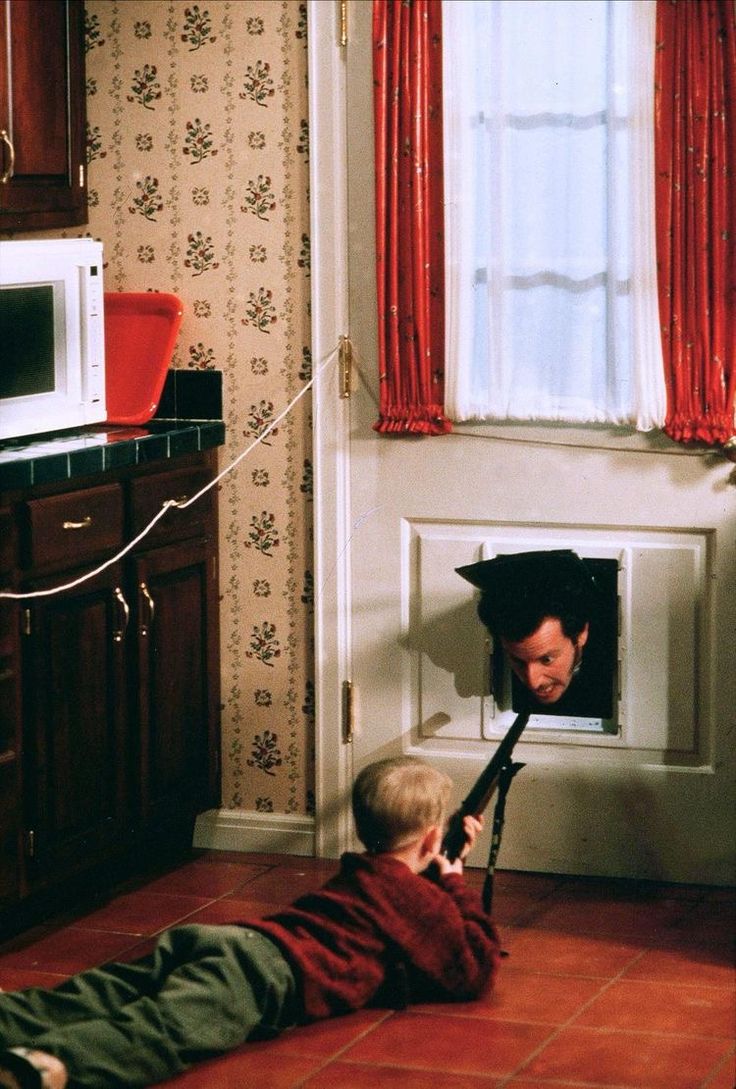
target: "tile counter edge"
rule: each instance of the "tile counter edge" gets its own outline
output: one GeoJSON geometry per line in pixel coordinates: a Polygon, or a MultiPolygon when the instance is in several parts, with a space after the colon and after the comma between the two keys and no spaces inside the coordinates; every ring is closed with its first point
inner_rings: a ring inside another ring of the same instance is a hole
{"type": "Polygon", "coordinates": [[[52,483],[69,481],[96,473],[168,459],[185,454],[203,451],[223,444],[225,440],[225,426],[223,420],[165,420],[157,419],[139,427],[104,426],[40,438],[22,445],[9,443],[0,446],[0,492],[52,483]]]}
{"type": "Polygon", "coordinates": [[[43,484],[71,481],[75,478],[203,451],[224,444],[225,427],[222,417],[222,372],[213,370],[187,371],[173,369],[168,371],[155,417],[149,422],[141,424],[114,423],[110,422],[60,432],[9,440],[0,444],[0,491],[16,490],[43,484]]]}

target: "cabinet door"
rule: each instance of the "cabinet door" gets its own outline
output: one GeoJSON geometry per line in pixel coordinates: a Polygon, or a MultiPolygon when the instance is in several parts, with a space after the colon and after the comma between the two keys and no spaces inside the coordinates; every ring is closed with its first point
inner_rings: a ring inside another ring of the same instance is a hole
{"type": "Polygon", "coordinates": [[[140,747],[140,795],[143,823],[186,839],[191,836],[193,817],[199,812],[219,803],[218,745],[219,741],[219,701],[216,555],[213,543],[202,538],[150,550],[135,559],[140,747]]]}
{"type": "Polygon", "coordinates": [[[84,8],[82,0],[10,0],[0,6],[0,128],[2,135],[0,158],[0,229],[48,228],[78,225],[87,222],[87,197],[85,156],[86,126],[84,58],[84,8]]]}
{"type": "MultiPolygon", "coordinates": [[[[19,696],[18,602],[2,599],[0,603],[0,905],[17,900],[20,894],[21,871],[20,858],[20,771],[19,696]]],[[[14,563],[15,537],[11,515],[6,511],[0,511],[0,587],[12,587],[14,563]]]]}
{"type": "Polygon", "coordinates": [[[0,755],[0,907],[16,902],[20,898],[21,882],[21,875],[19,794],[17,783],[16,761],[6,761],[0,755]]]}
{"type": "Polygon", "coordinates": [[[124,653],[128,611],[121,587],[119,568],[113,567],[93,581],[82,584],[77,590],[35,600],[23,613],[24,714],[26,734],[24,759],[26,810],[25,814],[29,880],[32,888],[69,871],[83,869],[109,853],[113,844],[119,846],[129,812],[126,719],[124,676],[124,653]]]}

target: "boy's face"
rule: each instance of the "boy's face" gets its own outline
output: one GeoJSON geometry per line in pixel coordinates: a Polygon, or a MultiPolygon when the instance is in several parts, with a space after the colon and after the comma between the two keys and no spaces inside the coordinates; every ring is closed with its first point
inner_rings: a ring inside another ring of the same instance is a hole
{"type": "Polygon", "coordinates": [[[532,634],[517,642],[502,639],[501,641],[513,671],[521,681],[534,695],[537,701],[543,704],[553,704],[560,699],[571,683],[575,669],[581,661],[583,647],[587,641],[589,628],[587,624],[574,641],[565,635],[558,618],[547,617],[532,634]]]}

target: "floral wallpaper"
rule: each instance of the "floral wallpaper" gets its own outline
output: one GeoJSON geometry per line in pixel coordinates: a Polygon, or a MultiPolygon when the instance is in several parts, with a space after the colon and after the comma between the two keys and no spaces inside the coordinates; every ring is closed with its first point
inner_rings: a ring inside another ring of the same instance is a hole
{"type": "MultiPolygon", "coordinates": [[[[219,453],[223,468],[269,426],[311,376],[309,328],[309,250],[306,5],[295,0],[86,0],[86,40],[90,217],[87,233],[104,241],[106,290],[165,290],[181,296],[185,313],[173,365],[179,367],[222,370],[228,443],[219,453]]],[[[312,474],[309,394],[222,481],[220,493],[222,674],[223,731],[222,750],[223,805],[230,808],[303,815],[313,812],[312,474]]]]}

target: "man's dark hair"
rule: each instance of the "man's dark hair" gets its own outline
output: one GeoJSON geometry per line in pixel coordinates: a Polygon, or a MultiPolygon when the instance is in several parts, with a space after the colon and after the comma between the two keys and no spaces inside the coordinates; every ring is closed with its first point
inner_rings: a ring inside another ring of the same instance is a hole
{"type": "Polygon", "coordinates": [[[546,618],[558,618],[565,636],[574,641],[589,621],[595,609],[596,587],[590,571],[577,554],[569,550],[554,550],[510,554],[457,569],[460,574],[482,591],[477,614],[494,638],[502,637],[511,642],[518,642],[536,631],[546,618]]]}

